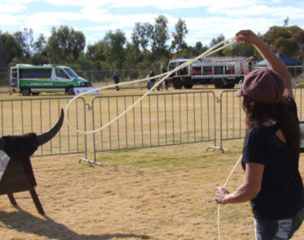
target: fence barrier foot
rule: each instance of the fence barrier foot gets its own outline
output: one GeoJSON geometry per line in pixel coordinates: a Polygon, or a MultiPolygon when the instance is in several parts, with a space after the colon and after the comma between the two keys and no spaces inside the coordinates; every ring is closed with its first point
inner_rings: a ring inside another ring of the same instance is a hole
{"type": "Polygon", "coordinates": [[[90,166],[91,167],[93,167],[93,164],[95,164],[99,166],[103,166],[104,165],[98,162],[89,160],[84,158],[80,158],[79,160],[79,164],[82,160],[83,161],[87,162],[90,166]]]}
{"type": "Polygon", "coordinates": [[[221,151],[222,153],[229,152],[230,154],[230,150],[228,149],[223,149],[222,147],[210,146],[206,149],[206,153],[209,149],[213,149],[213,152],[217,150],[221,151]]]}

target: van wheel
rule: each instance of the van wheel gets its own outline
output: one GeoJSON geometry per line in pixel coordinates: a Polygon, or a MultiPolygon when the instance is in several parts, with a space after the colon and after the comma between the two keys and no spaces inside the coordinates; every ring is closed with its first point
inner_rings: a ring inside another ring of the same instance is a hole
{"type": "Polygon", "coordinates": [[[30,89],[28,88],[22,88],[21,92],[23,96],[29,96],[31,93],[30,89]]]}
{"type": "Polygon", "coordinates": [[[67,94],[70,95],[75,95],[74,88],[72,87],[68,87],[66,91],[67,94]]]}
{"type": "Polygon", "coordinates": [[[39,92],[32,92],[32,95],[37,96],[41,93],[39,92]]]}

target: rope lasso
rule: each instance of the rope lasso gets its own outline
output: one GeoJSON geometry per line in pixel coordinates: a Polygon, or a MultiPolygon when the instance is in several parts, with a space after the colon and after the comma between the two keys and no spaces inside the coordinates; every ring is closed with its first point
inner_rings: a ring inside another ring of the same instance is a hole
{"type": "Polygon", "coordinates": [[[209,49],[205,52],[195,58],[192,59],[186,62],[174,69],[169,72],[168,72],[148,78],[132,81],[116,84],[98,88],[95,88],[91,90],[78,95],[71,99],[68,103],[65,109],[65,114],[66,118],[65,119],[67,123],[71,128],[80,133],[87,134],[95,133],[102,130],[116,121],[121,117],[123,116],[134,107],[141,101],[152,91],[156,88],[158,84],[160,84],[172,74],[177,71],[181,69],[186,67],[196,61],[202,58],[213,54],[235,43],[236,42],[235,38],[232,38],[225,40],[217,44],[213,47],[209,49]],[[68,118],[68,110],[72,102],[76,100],[76,99],[80,97],[96,91],[97,90],[102,90],[118,86],[121,86],[131,84],[148,81],[154,79],[158,78],[160,77],[164,77],[148,91],[134,103],[134,104],[129,107],[123,112],[115,118],[106,124],[97,129],[89,131],[83,131],[78,129],[71,124],[68,118]],[[224,44],[224,43],[228,43],[222,47],[218,47],[220,46],[224,44]]]}
{"type": "MultiPolygon", "coordinates": [[[[94,89],[83,93],[76,96],[69,101],[65,109],[65,114],[66,118],[65,119],[67,123],[71,128],[80,133],[87,134],[94,133],[102,130],[123,116],[134,107],[141,101],[152,91],[158,86],[156,84],[140,98],[136,102],[115,118],[106,124],[97,129],[90,131],[82,131],[73,126],[69,121],[68,116],[68,111],[69,107],[73,101],[80,97],[88,94],[97,90],[102,90],[114,87],[143,82],[162,77],[164,77],[157,83],[160,84],[172,74],[177,71],[185,67],[202,58],[213,54],[235,43],[236,42],[235,38],[230,38],[219,43],[205,52],[195,58],[190,60],[186,62],[174,69],[169,72],[157,75],[153,77],[132,81],[127,82],[118,84],[111,85],[94,89]],[[226,46],[218,47],[227,42],[226,46]]],[[[228,177],[224,185],[224,189],[225,188],[236,168],[243,156],[241,156],[235,165],[228,177]]],[[[220,227],[220,205],[218,205],[218,239],[221,240],[220,227]]],[[[265,60],[265,58],[258,48],[255,49],[261,54],[261,55],[265,60]]],[[[267,64],[268,66],[268,61],[267,64]]]]}
{"type": "MultiPolygon", "coordinates": [[[[226,187],[230,179],[236,168],[242,159],[242,154],[234,166],[227,179],[226,180],[224,185],[223,188],[227,188],[226,187]]],[[[220,205],[218,205],[218,214],[217,216],[218,220],[217,218],[218,230],[218,239],[221,240],[220,224],[220,205]]]]}

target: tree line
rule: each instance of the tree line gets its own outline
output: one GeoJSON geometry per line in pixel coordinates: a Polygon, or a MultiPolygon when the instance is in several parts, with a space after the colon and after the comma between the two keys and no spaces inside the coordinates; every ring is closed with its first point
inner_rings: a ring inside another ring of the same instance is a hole
{"type": "MultiPolygon", "coordinates": [[[[188,31],[186,22],[179,18],[172,33],[168,28],[168,19],[163,15],[159,15],[155,20],[154,24],[137,22],[134,27],[132,32],[130,41],[128,42],[124,31],[120,29],[108,31],[102,39],[95,43],[86,45],[86,38],[83,33],[68,26],[53,27],[49,39],[42,34],[34,41],[32,29],[25,29],[22,31],[18,31],[11,34],[0,30],[0,72],[8,71],[9,67],[19,63],[27,63],[36,65],[51,64],[61,64],[69,66],[73,68],[77,71],[115,71],[115,69],[140,69],[145,73],[151,70],[158,72],[162,62],[168,62],[173,56],[178,57],[192,58],[200,54],[225,39],[222,34],[212,39],[208,45],[204,45],[199,41],[193,46],[189,46],[186,41],[188,31]]],[[[288,19],[286,19],[283,26],[273,26],[263,35],[259,35],[273,51],[303,62],[304,60],[304,30],[297,26],[288,26],[288,19]]],[[[243,44],[235,44],[215,54],[222,56],[253,56],[258,60],[262,59],[252,46],[243,44]]]]}

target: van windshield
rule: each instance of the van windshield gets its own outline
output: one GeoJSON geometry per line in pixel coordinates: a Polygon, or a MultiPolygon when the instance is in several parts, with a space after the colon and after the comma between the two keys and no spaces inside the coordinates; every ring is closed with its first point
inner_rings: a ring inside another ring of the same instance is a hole
{"type": "Polygon", "coordinates": [[[70,68],[64,68],[64,70],[68,73],[70,77],[79,78],[79,76],[70,68]]]}

